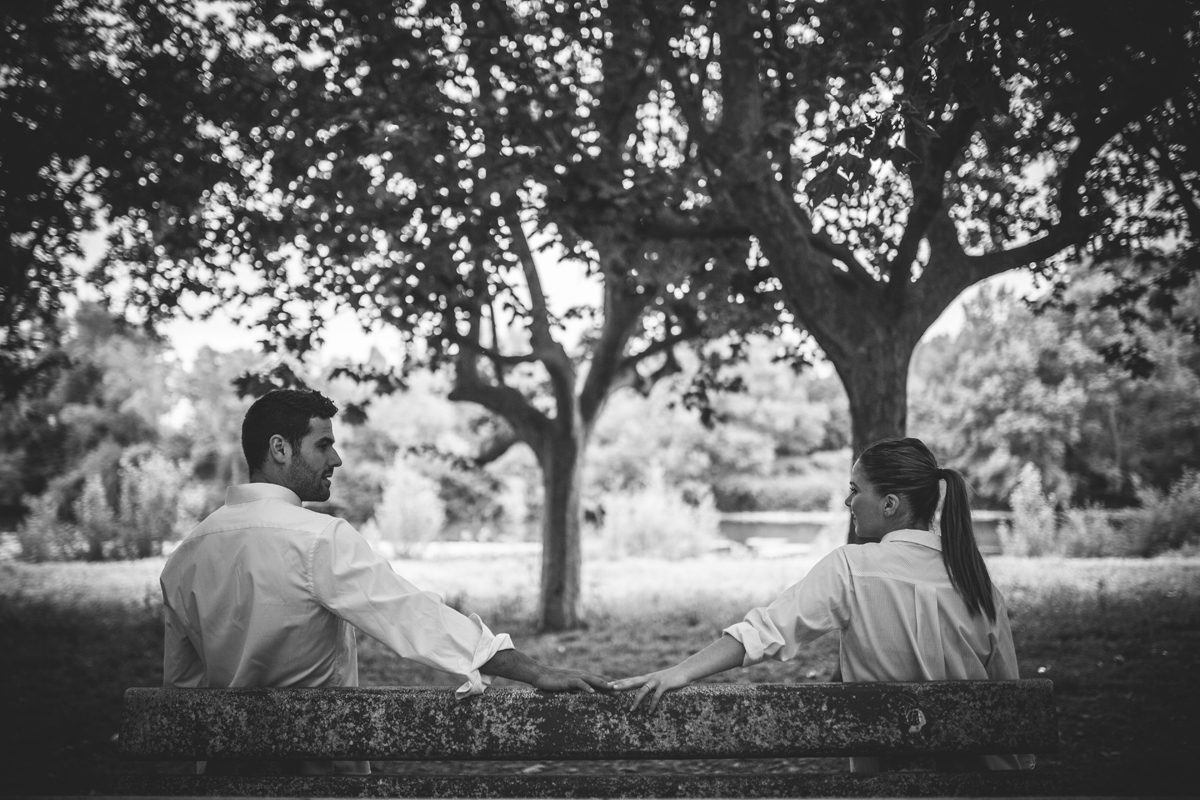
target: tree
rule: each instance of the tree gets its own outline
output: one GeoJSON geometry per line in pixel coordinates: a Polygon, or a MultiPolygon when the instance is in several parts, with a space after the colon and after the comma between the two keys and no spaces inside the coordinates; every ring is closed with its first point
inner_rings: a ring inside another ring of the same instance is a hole
{"type": "Polygon", "coordinates": [[[171,370],[165,362],[161,344],[112,316],[94,303],[81,305],[71,317],[56,321],[54,336],[61,346],[43,356],[50,368],[44,369],[14,397],[3,403],[3,421],[0,425],[0,451],[13,465],[10,472],[13,482],[0,487],[0,492],[14,505],[43,492],[54,479],[69,472],[84,456],[110,441],[119,449],[158,439],[158,419],[168,410],[167,385],[171,370]]]}
{"type": "Polygon", "coordinates": [[[1112,255],[1194,244],[1200,231],[1196,156],[1200,47],[1200,11],[1195,4],[1161,4],[1134,15],[1121,6],[1066,1],[1001,3],[965,2],[835,3],[675,3],[641,8],[654,37],[675,124],[685,131],[684,153],[706,166],[707,207],[759,245],[797,320],[813,335],[842,377],[849,399],[854,453],[874,439],[906,433],[906,374],[913,349],[926,330],[965,288],[1004,271],[1026,266],[1049,272],[1067,255],[1112,255]]]}
{"type": "Polygon", "coordinates": [[[558,628],[578,621],[578,476],[591,428],[611,392],[673,368],[670,347],[748,323],[780,293],[838,369],[849,398],[853,448],[905,430],[905,383],[911,351],[924,331],[964,288],[1000,271],[1030,264],[1048,266],[1071,249],[1133,249],[1188,236],[1185,222],[1195,218],[1196,13],[1190,4],[1161,4],[1129,20],[1118,10],[1063,0],[1045,3],[854,3],[639,2],[450,3],[432,7],[261,1],[230,11],[228,38],[205,48],[194,75],[201,97],[180,139],[209,157],[205,172],[179,172],[172,194],[123,215],[129,246],[110,249],[110,267],[126,265],[137,306],[161,314],[187,293],[210,294],[223,303],[264,301],[279,346],[301,350],[319,340],[321,319],[333,302],[406,331],[433,361],[453,360],[461,380],[454,396],[483,404],[507,420],[509,437],[531,445],[547,477],[543,623],[558,628]],[[581,261],[603,286],[603,309],[588,339],[587,373],[566,348],[534,255],[543,248],[581,261]],[[546,394],[530,394],[515,383],[521,373],[546,394]],[[514,321],[525,339],[503,338],[514,321]]]}
{"type": "Polygon", "coordinates": [[[648,207],[669,215],[691,202],[687,189],[696,179],[687,164],[670,160],[671,134],[645,121],[656,88],[633,55],[647,44],[634,16],[581,13],[569,4],[535,7],[471,4],[426,8],[261,2],[242,8],[230,23],[236,31],[207,68],[208,99],[227,110],[206,119],[184,138],[220,143],[221,177],[180,175],[180,182],[197,184],[147,211],[132,210],[125,227],[143,234],[109,250],[100,282],[133,287],[132,302],[141,310],[173,309],[180,295],[206,292],[225,305],[267,304],[261,319],[275,332],[273,346],[299,353],[320,342],[322,320],[335,305],[355,310],[366,324],[393,325],[406,336],[408,362],[454,365],[453,399],[477,403],[503,420],[479,461],[489,461],[519,441],[534,450],[543,475],[544,509],[541,623],[552,630],[580,623],[580,483],[587,443],[609,396],[623,388],[646,389],[677,368],[674,348],[752,320],[763,274],[745,270],[746,241],[697,242],[648,237],[637,226],[648,207]],[[579,264],[600,287],[601,302],[554,312],[539,251],[579,264]],[[576,348],[566,330],[578,320],[584,329],[576,348]]]}
{"type": "Polygon", "coordinates": [[[985,292],[968,304],[962,329],[954,337],[941,337],[921,345],[914,360],[911,412],[915,428],[950,462],[963,467],[988,503],[1005,505],[1026,464],[1035,466],[1049,490],[1065,504],[1135,506],[1140,486],[1164,491],[1200,460],[1200,414],[1195,399],[1200,388],[1200,344],[1170,323],[1169,314],[1177,310],[1193,315],[1200,313],[1200,285],[1194,281],[1178,294],[1172,311],[1154,307],[1144,298],[1135,308],[1143,319],[1128,330],[1117,309],[1095,312],[1094,305],[1120,282],[1108,275],[1139,268],[1130,263],[1099,269],[1075,266],[1061,306],[1038,313],[1006,292],[985,292]],[[1133,376],[1124,366],[1107,362],[1102,353],[1125,346],[1136,339],[1155,368],[1148,374],[1133,376]]]}
{"type": "MultiPolygon", "coordinates": [[[[106,548],[116,542],[121,552],[144,553],[150,543],[131,544],[132,528],[103,524],[102,515],[115,509],[124,513],[121,521],[144,521],[154,516],[153,512],[142,513],[158,503],[153,489],[139,480],[139,469],[160,442],[160,420],[170,408],[169,390],[175,372],[165,358],[162,343],[116,318],[94,303],[83,303],[71,317],[57,320],[54,338],[60,346],[43,356],[46,366],[0,407],[0,462],[8,464],[0,490],[13,521],[40,507],[48,525],[79,522],[80,494],[105,495],[107,505],[89,501],[86,505],[100,510],[84,539],[60,550],[59,556],[76,552],[94,560],[105,556],[106,548]],[[122,505],[123,491],[129,502],[122,505]]],[[[33,534],[22,542],[26,557],[34,557],[45,542],[32,542],[33,534]]],[[[175,476],[163,473],[164,487],[175,476]]]]}
{"type": "MultiPolygon", "coordinates": [[[[0,390],[10,397],[48,366],[43,357],[55,348],[56,321],[79,276],[72,266],[85,257],[86,237],[106,233],[113,242],[131,233],[120,223],[135,209],[150,215],[163,201],[185,202],[181,195],[200,183],[171,181],[173,172],[203,177],[208,186],[218,182],[224,164],[210,158],[220,143],[193,136],[199,121],[205,117],[205,41],[218,26],[218,18],[188,2],[129,0],[59,0],[51,2],[5,4],[0,13],[0,128],[0,390]]],[[[173,307],[172,297],[160,296],[157,301],[173,307]]]]}

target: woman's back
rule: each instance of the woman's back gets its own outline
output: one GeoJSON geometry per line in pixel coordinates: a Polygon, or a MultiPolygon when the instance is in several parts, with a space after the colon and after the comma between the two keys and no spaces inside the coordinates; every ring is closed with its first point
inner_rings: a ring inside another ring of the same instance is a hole
{"type": "Polygon", "coordinates": [[[840,657],[841,674],[846,681],[978,679],[1016,679],[1016,663],[1007,616],[998,593],[993,594],[998,613],[994,622],[985,614],[973,613],[949,577],[942,559],[940,535],[928,531],[904,530],[890,533],[879,543],[848,546],[840,550],[849,587],[843,601],[847,606],[842,619],[840,657]]]}

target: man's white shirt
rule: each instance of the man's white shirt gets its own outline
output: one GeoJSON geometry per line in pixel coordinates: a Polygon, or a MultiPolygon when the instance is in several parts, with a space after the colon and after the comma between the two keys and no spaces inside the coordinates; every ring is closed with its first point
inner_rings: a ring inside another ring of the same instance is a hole
{"type": "Polygon", "coordinates": [[[346,521],[304,508],[295,492],[274,484],[254,483],[229,487],[225,504],[190,532],[168,559],[160,579],[165,609],[164,686],[173,687],[296,686],[358,686],[356,628],[385,644],[399,655],[464,678],[458,696],[481,693],[491,680],[478,669],[500,651],[514,647],[507,634],[493,634],[477,615],[466,616],[444,604],[437,594],[423,591],[396,573],[346,521]]]}

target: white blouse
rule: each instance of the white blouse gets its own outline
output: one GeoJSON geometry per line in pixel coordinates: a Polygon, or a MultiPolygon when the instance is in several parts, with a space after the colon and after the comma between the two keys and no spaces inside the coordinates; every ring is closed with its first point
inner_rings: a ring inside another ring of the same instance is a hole
{"type": "MultiPolygon", "coordinates": [[[[840,631],[840,671],[845,682],[954,680],[958,679],[1017,680],[1018,668],[1006,606],[1000,591],[993,589],[996,617],[992,622],[984,613],[973,614],[951,583],[941,555],[941,535],[929,531],[904,530],[887,533],[879,543],[842,546],[819,561],[805,577],[785,590],[772,604],[751,610],[742,621],[723,631],[743,644],[747,666],[769,658],[784,661],[793,658],[801,646],[829,632],[840,631]]],[[[1017,767],[1012,757],[1003,758],[1003,764],[988,757],[991,768],[1017,767]]]]}

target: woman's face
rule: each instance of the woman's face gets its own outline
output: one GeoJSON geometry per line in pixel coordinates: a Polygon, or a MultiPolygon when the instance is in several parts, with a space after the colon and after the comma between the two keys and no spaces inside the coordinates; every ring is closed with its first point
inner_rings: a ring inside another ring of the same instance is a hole
{"type": "Polygon", "coordinates": [[[845,505],[851,512],[855,527],[855,535],[860,540],[879,541],[889,530],[889,517],[885,515],[886,496],[880,496],[877,489],[868,479],[857,460],[852,469],[849,493],[845,500],[845,505]]]}

